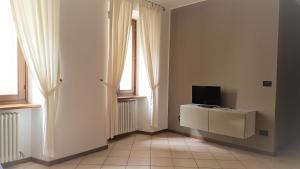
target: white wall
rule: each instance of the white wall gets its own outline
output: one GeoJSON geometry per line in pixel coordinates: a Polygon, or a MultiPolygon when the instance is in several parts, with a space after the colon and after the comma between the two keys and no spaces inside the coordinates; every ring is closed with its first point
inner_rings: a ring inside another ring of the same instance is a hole
{"type": "Polygon", "coordinates": [[[108,20],[107,16],[108,2],[103,0],[91,0],[87,1],[79,0],[63,0],[61,6],[61,20],[62,52],[63,77],[64,81],[62,87],[61,101],[57,119],[56,140],[56,158],[60,158],[66,156],[105,146],[107,143],[105,136],[105,89],[102,85],[99,80],[104,74],[107,52],[107,39],[105,35],[108,35],[108,20]]]}
{"type": "MultiPolygon", "coordinates": [[[[87,1],[81,0],[63,0],[61,3],[61,26],[62,64],[62,73],[63,83],[61,87],[61,92],[59,109],[57,119],[56,136],[55,134],[56,154],[55,159],[64,157],[107,145],[105,134],[105,88],[99,81],[100,78],[106,79],[106,67],[108,52],[108,19],[107,14],[108,4],[108,0],[91,0],[87,1]]],[[[168,81],[169,39],[169,11],[166,10],[163,23],[161,74],[161,81],[159,101],[160,103],[159,108],[160,112],[159,117],[159,126],[156,130],[149,126],[148,119],[143,119],[147,112],[146,102],[139,100],[139,122],[141,122],[138,129],[150,132],[168,128],[168,81]]],[[[43,114],[41,109],[33,109],[32,111],[28,110],[22,110],[19,112],[29,114],[23,124],[24,128],[23,136],[27,136],[21,143],[24,148],[22,150],[27,157],[32,157],[44,160],[54,160],[42,157],[42,144],[43,140],[42,136],[43,128],[42,122],[43,118],[43,114]]],[[[40,103],[41,97],[34,86],[29,79],[29,100],[35,103],[40,103]]]]}
{"type": "MultiPolygon", "coordinates": [[[[64,157],[97,148],[107,145],[105,134],[105,87],[100,83],[99,79],[105,77],[106,63],[106,59],[108,52],[108,19],[107,14],[108,4],[108,0],[91,0],[87,1],[79,0],[63,0],[61,3],[61,34],[62,56],[62,71],[63,83],[61,87],[61,93],[55,133],[56,154],[55,159],[64,157]]],[[[33,157],[45,160],[53,160],[42,158],[42,115],[41,110],[36,110],[32,112],[32,146],[33,144],[32,153],[33,157]]]]}

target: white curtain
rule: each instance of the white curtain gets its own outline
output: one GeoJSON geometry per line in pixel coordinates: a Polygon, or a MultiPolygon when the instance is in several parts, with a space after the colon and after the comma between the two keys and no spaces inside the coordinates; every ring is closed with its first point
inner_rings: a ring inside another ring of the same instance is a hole
{"type": "Polygon", "coordinates": [[[150,107],[150,117],[151,115],[150,122],[152,127],[158,127],[158,99],[159,77],[160,56],[161,36],[162,15],[163,9],[159,6],[154,4],[146,0],[140,0],[139,13],[140,11],[140,33],[144,58],[150,86],[151,88],[151,95],[149,107],[150,107]]]}
{"type": "Polygon", "coordinates": [[[110,5],[111,22],[110,53],[108,68],[107,91],[107,107],[108,137],[113,138],[117,133],[118,126],[117,119],[117,110],[118,112],[117,103],[117,92],[122,75],[124,67],[125,60],[130,32],[132,16],[133,6],[133,0],[111,0],[110,5]]]}
{"type": "Polygon", "coordinates": [[[54,157],[54,139],[55,120],[58,102],[58,97],[59,93],[58,89],[60,82],[60,46],[59,42],[60,14],[60,0],[11,0],[12,12],[14,16],[19,41],[29,70],[41,92],[45,99],[45,104],[46,110],[44,116],[44,135],[43,154],[47,157],[54,157]]]}

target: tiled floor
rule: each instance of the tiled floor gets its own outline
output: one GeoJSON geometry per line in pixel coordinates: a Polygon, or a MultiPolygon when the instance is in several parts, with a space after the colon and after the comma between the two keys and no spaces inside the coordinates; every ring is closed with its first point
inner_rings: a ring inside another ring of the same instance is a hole
{"type": "Polygon", "coordinates": [[[136,134],[112,143],[109,145],[109,149],[104,151],[66,162],[49,168],[32,163],[28,163],[10,168],[8,169],[196,169],[200,168],[201,169],[300,169],[300,146],[294,147],[289,150],[282,152],[279,156],[275,157],[252,153],[210,143],[192,138],[186,137],[172,133],[163,133],[158,135],[152,136],[136,134]]]}

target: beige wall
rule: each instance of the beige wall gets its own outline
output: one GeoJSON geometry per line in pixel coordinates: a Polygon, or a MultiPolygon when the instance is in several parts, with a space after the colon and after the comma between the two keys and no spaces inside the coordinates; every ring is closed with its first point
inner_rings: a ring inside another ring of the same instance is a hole
{"type": "Polygon", "coordinates": [[[277,51],[279,5],[278,0],[253,0],[249,1],[233,0],[210,0],[204,2],[181,8],[172,11],[171,22],[170,72],[169,91],[169,127],[170,129],[195,135],[201,135],[231,143],[245,146],[264,151],[273,152],[275,145],[275,113],[276,91],[277,51]],[[191,89],[192,85],[220,85],[222,88],[223,100],[224,106],[229,107],[258,110],[256,130],[262,129],[269,130],[269,136],[265,137],[257,135],[247,140],[241,140],[232,138],[209,134],[179,126],[178,116],[179,114],[179,106],[187,103],[191,103],[191,89]],[[263,80],[269,80],[273,81],[273,87],[269,88],[262,87],[263,80]]]}
{"type": "Polygon", "coordinates": [[[298,130],[300,126],[300,69],[299,65],[300,61],[300,25],[298,21],[300,17],[300,3],[295,0],[280,0],[280,22],[279,26],[278,71],[277,101],[276,108],[276,115],[277,123],[276,127],[277,131],[277,146],[280,147],[297,140],[297,142],[300,135],[298,130]]]}

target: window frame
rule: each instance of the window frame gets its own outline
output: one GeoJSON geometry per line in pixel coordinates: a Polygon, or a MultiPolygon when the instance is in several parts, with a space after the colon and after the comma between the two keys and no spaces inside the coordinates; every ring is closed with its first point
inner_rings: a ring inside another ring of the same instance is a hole
{"type": "Polygon", "coordinates": [[[118,90],[118,96],[134,96],[136,95],[136,91],[137,85],[136,86],[137,78],[137,71],[136,73],[137,67],[136,65],[137,61],[137,27],[137,21],[133,19],[132,19],[131,23],[132,33],[132,67],[132,90],[120,90],[120,87],[118,90]]]}
{"type": "Polygon", "coordinates": [[[27,101],[27,69],[23,53],[19,44],[19,43],[17,44],[18,48],[17,46],[18,68],[18,94],[16,95],[0,95],[0,104],[20,103],[26,103],[27,101]]]}

